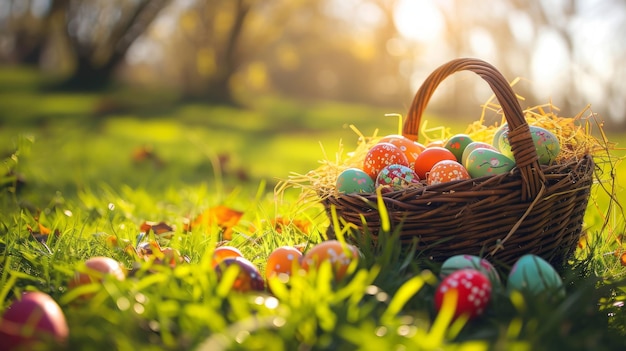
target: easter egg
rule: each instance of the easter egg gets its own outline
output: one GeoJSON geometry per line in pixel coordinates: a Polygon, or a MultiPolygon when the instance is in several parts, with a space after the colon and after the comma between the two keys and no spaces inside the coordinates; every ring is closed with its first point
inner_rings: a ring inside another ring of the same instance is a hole
{"type": "Polygon", "coordinates": [[[468,172],[465,167],[456,161],[448,160],[443,160],[438,162],[434,165],[430,171],[427,176],[427,184],[430,185],[438,184],[458,180],[463,180],[470,179],[470,176],[468,172]]]}
{"type": "Polygon", "coordinates": [[[226,258],[243,257],[242,252],[237,248],[229,245],[220,246],[215,248],[213,252],[212,259],[212,266],[214,267],[220,263],[220,262],[226,258]]]}
{"type": "Polygon", "coordinates": [[[536,255],[528,254],[519,258],[513,266],[509,274],[507,282],[507,289],[509,292],[513,290],[530,292],[532,294],[541,294],[547,292],[557,293],[562,296],[565,292],[562,280],[552,265],[542,258],[536,255]]]}
{"type": "Polygon", "coordinates": [[[304,256],[302,260],[302,267],[307,271],[319,268],[323,262],[329,262],[331,266],[336,281],[341,280],[346,274],[352,262],[357,261],[358,263],[359,255],[358,249],[354,246],[349,244],[343,244],[337,240],[326,240],[312,247],[304,256]]]}
{"type": "Polygon", "coordinates": [[[427,179],[427,174],[437,162],[444,160],[451,160],[456,161],[454,154],[444,147],[434,146],[432,147],[428,147],[421,152],[418,156],[415,162],[414,169],[416,173],[420,179],[427,179]]]}
{"type": "MultiPolygon", "coordinates": [[[[543,128],[536,126],[529,126],[530,131],[540,165],[548,165],[553,162],[554,162],[560,151],[560,144],[558,138],[551,132],[543,128]]],[[[508,136],[509,132],[507,128],[499,137],[498,146],[501,153],[510,158],[513,158],[513,154],[508,136]]]]}
{"type": "Polygon", "coordinates": [[[508,132],[508,125],[509,124],[505,123],[498,128],[494,134],[492,142],[492,144],[499,152],[499,145],[501,136],[505,131],[508,132]]]}
{"type": "Polygon", "coordinates": [[[389,190],[401,190],[413,185],[420,186],[420,180],[416,173],[410,168],[406,166],[394,164],[384,167],[379,173],[375,183],[376,187],[382,186],[389,190]]]}
{"type": "Polygon", "coordinates": [[[224,273],[232,266],[237,267],[238,271],[237,276],[231,288],[235,291],[239,292],[258,291],[265,291],[265,282],[262,275],[257,267],[250,261],[242,257],[227,257],[220,262],[215,268],[217,274],[218,280],[222,279],[224,273]]]}
{"type": "Polygon", "coordinates": [[[500,276],[495,268],[487,259],[472,255],[463,254],[461,255],[457,255],[450,257],[443,262],[440,272],[440,277],[444,278],[456,271],[469,268],[477,270],[485,275],[489,279],[493,286],[501,286],[500,276]]]}
{"type": "Polygon", "coordinates": [[[468,172],[472,178],[476,178],[484,176],[500,174],[506,173],[512,170],[515,166],[515,162],[499,152],[489,149],[478,148],[470,153],[467,159],[467,167],[468,172]]]}
{"type": "Polygon", "coordinates": [[[100,282],[107,278],[117,279],[117,280],[121,281],[125,280],[126,276],[124,269],[118,261],[112,258],[100,256],[96,256],[88,259],[84,262],[82,267],[75,273],[74,278],[70,281],[69,286],[70,288],[82,285],[96,282],[100,282]]]}
{"type": "Polygon", "coordinates": [[[456,294],[456,301],[454,301],[454,311],[453,318],[457,318],[464,315],[471,319],[475,318],[483,314],[491,299],[492,286],[490,281],[484,274],[477,270],[469,268],[458,270],[453,272],[444,278],[438,286],[435,293],[435,307],[438,312],[441,310],[445,298],[453,298],[456,294]]]}
{"type": "Polygon", "coordinates": [[[449,138],[443,146],[450,151],[455,155],[457,162],[462,163],[462,157],[464,149],[474,141],[466,134],[457,134],[449,138]]]}
{"type": "Polygon", "coordinates": [[[406,166],[409,166],[408,160],[404,153],[396,146],[390,143],[383,143],[374,144],[368,151],[365,157],[363,171],[369,175],[372,180],[377,178],[379,172],[385,167],[392,164],[398,164],[406,166]]]}
{"type": "Polygon", "coordinates": [[[12,302],[5,311],[0,320],[0,348],[4,350],[22,350],[41,349],[42,345],[47,347],[45,349],[60,348],[65,344],[69,335],[69,328],[64,314],[60,307],[52,297],[42,292],[31,291],[23,293],[20,298],[12,302]]]}
{"type": "Polygon", "coordinates": [[[410,139],[400,135],[389,135],[382,138],[379,142],[387,142],[392,144],[398,147],[405,155],[410,165],[414,164],[417,157],[425,148],[425,146],[417,142],[410,140],[410,139]]]}
{"type": "Polygon", "coordinates": [[[369,193],[374,192],[375,188],[375,184],[373,179],[366,173],[362,170],[357,168],[348,168],[340,173],[336,181],[336,185],[338,192],[343,193],[351,194],[352,193],[369,193]]]}
{"type": "Polygon", "coordinates": [[[490,144],[483,142],[478,142],[474,141],[467,145],[463,152],[462,157],[462,162],[461,162],[466,168],[467,166],[467,158],[472,151],[479,148],[483,148],[490,149],[496,151],[498,151],[495,147],[490,144]]]}
{"type": "Polygon", "coordinates": [[[265,275],[267,279],[280,274],[292,275],[294,271],[300,268],[303,255],[299,250],[294,247],[288,246],[282,246],[273,250],[268,257],[265,271],[265,275]]]}

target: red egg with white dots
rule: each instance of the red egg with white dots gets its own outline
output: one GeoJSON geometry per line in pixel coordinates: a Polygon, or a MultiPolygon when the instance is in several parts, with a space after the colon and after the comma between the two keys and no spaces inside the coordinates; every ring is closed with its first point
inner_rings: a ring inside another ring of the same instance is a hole
{"type": "Polygon", "coordinates": [[[397,164],[405,166],[410,166],[407,158],[400,148],[390,143],[383,142],[374,145],[366,154],[364,162],[363,169],[372,179],[376,179],[380,171],[388,165],[397,164]]]}
{"type": "Polygon", "coordinates": [[[417,157],[426,147],[422,144],[412,140],[401,135],[389,135],[382,138],[378,143],[385,142],[390,143],[394,145],[400,149],[406,156],[410,166],[413,165],[417,157]]]}
{"type": "Polygon", "coordinates": [[[490,280],[482,273],[477,270],[468,268],[455,271],[442,280],[435,292],[435,308],[439,313],[446,299],[452,299],[451,305],[454,309],[453,319],[455,319],[463,315],[470,319],[476,318],[484,313],[491,299],[492,286],[490,280]]]}
{"type": "Polygon", "coordinates": [[[431,185],[443,183],[460,180],[466,180],[471,178],[467,170],[463,165],[456,161],[448,160],[443,160],[438,162],[433,166],[428,174],[427,179],[427,184],[431,185]]]}
{"type": "Polygon", "coordinates": [[[265,271],[265,275],[268,280],[273,277],[281,274],[285,274],[288,276],[292,276],[294,272],[300,268],[303,255],[299,250],[291,246],[282,246],[273,250],[268,257],[265,271]]]}

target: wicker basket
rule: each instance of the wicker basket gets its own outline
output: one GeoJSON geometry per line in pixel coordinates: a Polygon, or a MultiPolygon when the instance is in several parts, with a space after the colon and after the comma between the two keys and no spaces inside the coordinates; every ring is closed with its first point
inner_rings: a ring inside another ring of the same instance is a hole
{"type": "MultiPolygon", "coordinates": [[[[489,84],[499,102],[510,129],[509,137],[517,167],[509,173],[402,190],[383,194],[382,198],[390,219],[392,230],[400,226],[400,238],[404,244],[417,240],[418,250],[435,261],[440,261],[457,254],[480,255],[499,265],[512,265],[521,255],[531,253],[541,256],[554,265],[562,265],[574,251],[581,235],[581,229],[593,179],[594,163],[591,154],[540,167],[527,122],[514,92],[502,74],[490,64],[476,59],[456,59],[437,68],[425,81],[416,93],[403,127],[403,135],[417,141],[420,118],[437,86],[452,73],[467,70],[476,73],[489,84]]],[[[360,228],[360,232],[377,236],[381,226],[376,194],[342,194],[323,197],[322,201],[328,214],[335,210],[338,216],[360,228]]],[[[332,236],[332,226],[328,234],[332,236]]]]}

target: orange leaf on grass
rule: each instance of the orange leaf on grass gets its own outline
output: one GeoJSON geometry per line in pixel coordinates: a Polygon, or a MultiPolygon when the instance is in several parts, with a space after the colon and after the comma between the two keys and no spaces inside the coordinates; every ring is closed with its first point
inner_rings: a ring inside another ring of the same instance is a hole
{"type": "Polygon", "coordinates": [[[622,253],[620,256],[620,262],[622,266],[626,266],[626,253],[622,253]]]}
{"type": "Polygon", "coordinates": [[[207,209],[201,213],[192,221],[183,228],[188,231],[195,227],[216,225],[222,229],[223,231],[222,235],[224,240],[232,240],[232,229],[239,221],[243,215],[243,212],[235,210],[229,207],[223,205],[219,205],[207,209]]]}

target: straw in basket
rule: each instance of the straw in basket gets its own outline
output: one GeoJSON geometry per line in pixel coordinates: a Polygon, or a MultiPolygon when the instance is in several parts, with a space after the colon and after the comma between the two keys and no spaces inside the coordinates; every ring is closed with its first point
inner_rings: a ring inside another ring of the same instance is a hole
{"type": "MultiPolygon", "coordinates": [[[[508,82],[496,68],[483,60],[462,58],[450,61],[433,71],[416,93],[403,126],[403,136],[417,140],[421,116],[437,86],[447,77],[456,72],[468,70],[477,74],[488,83],[499,102],[509,127],[509,138],[516,164],[515,168],[509,173],[407,189],[382,194],[382,202],[386,208],[392,229],[400,227],[400,237],[403,243],[417,242],[418,250],[437,262],[458,254],[480,255],[499,265],[511,265],[522,255],[532,253],[542,257],[554,265],[562,265],[574,251],[581,235],[583,219],[589,198],[593,178],[594,162],[590,154],[557,162],[548,166],[540,165],[528,125],[516,96],[508,82]]],[[[381,227],[381,218],[377,208],[377,194],[337,194],[323,197],[322,202],[328,214],[335,210],[338,216],[360,228],[360,232],[377,237],[381,227]]]]}

